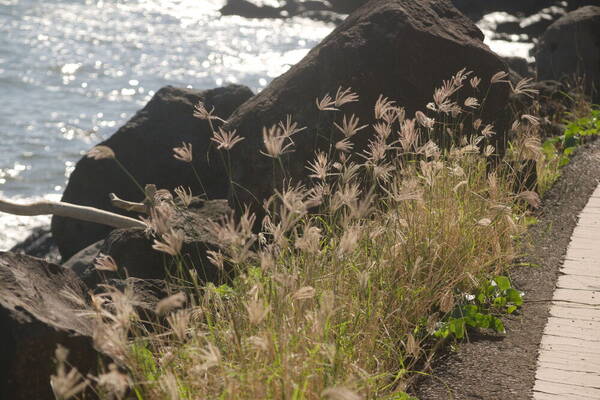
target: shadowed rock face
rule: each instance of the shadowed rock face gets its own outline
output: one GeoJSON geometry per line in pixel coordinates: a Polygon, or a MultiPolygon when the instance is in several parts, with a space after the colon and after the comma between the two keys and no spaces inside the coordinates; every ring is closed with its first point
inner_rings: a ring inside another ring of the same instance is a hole
{"type": "Polygon", "coordinates": [[[78,294],[84,294],[84,286],[74,273],[59,266],[24,255],[9,253],[0,253],[0,340],[3,349],[0,353],[0,398],[13,400],[54,399],[49,382],[50,377],[55,371],[53,358],[57,343],[61,343],[70,350],[69,362],[85,374],[93,371],[97,364],[98,356],[92,345],[92,327],[89,321],[76,316],[74,312],[75,305],[60,293],[67,288],[78,294]]]}
{"type": "MultiPolygon", "coordinates": [[[[153,183],[162,188],[171,190],[180,185],[189,186],[196,195],[200,194],[206,189],[210,198],[221,198],[226,196],[228,188],[227,177],[213,172],[211,168],[221,171],[221,158],[213,149],[208,123],[193,117],[193,106],[200,100],[204,101],[209,109],[214,105],[216,115],[226,118],[241,104],[252,96],[251,90],[244,86],[232,85],[227,87],[201,91],[166,87],[159,90],[150,102],[129,121],[107,140],[101,143],[114,149],[116,156],[143,188],[145,184],[153,183]],[[181,146],[182,142],[193,143],[194,165],[202,182],[202,187],[189,164],[173,159],[172,147],[181,146]]],[[[143,200],[142,193],[113,159],[95,160],[84,157],[78,162],[62,197],[63,201],[126,214],[111,205],[108,194],[112,192],[125,199],[135,201],[143,200]]],[[[68,259],[78,251],[103,238],[111,231],[110,227],[55,216],[52,221],[52,234],[63,258],[68,259]]]]}
{"type": "Polygon", "coordinates": [[[222,275],[206,258],[206,251],[216,249],[215,239],[207,228],[209,220],[216,221],[228,214],[233,213],[225,200],[215,200],[209,201],[195,200],[188,209],[176,208],[170,222],[173,229],[184,231],[184,240],[180,257],[177,259],[152,248],[155,238],[148,232],[141,228],[119,229],[112,231],[104,241],[100,241],[80,251],[65,263],[64,267],[74,271],[85,283],[88,287],[93,288],[104,279],[117,279],[125,276],[147,280],[165,280],[168,274],[177,275],[179,266],[185,270],[196,269],[199,280],[205,282],[218,282],[222,275]],[[118,273],[99,272],[94,269],[94,261],[100,253],[112,256],[119,268],[118,273]]]}
{"type": "Polygon", "coordinates": [[[542,80],[567,78],[572,80],[574,76],[585,77],[586,90],[591,93],[595,89],[595,101],[600,101],[600,6],[585,6],[569,13],[555,22],[546,30],[538,47],[536,58],[538,73],[538,79],[542,80]]]}
{"type": "MultiPolygon", "coordinates": [[[[346,115],[354,113],[360,117],[362,123],[372,122],[373,107],[379,95],[383,94],[406,108],[407,116],[412,117],[417,110],[425,110],[426,104],[431,101],[434,88],[463,68],[474,71],[483,79],[481,92],[486,93],[489,80],[492,75],[507,68],[502,60],[482,43],[483,35],[473,23],[452,6],[450,1],[418,0],[373,0],[360,8],[317,46],[300,62],[239,108],[229,119],[226,127],[247,138],[232,150],[233,178],[243,189],[236,190],[234,198],[242,203],[252,203],[257,206],[272,193],[273,183],[282,181],[271,159],[258,153],[263,148],[261,128],[270,126],[291,114],[296,122],[310,128],[294,136],[295,151],[284,157],[283,162],[293,179],[303,179],[306,175],[305,163],[313,158],[315,148],[329,145],[315,134],[318,128],[328,138],[331,131],[331,115],[317,112],[314,100],[328,92],[333,95],[340,86],[351,86],[361,97],[360,103],[350,103],[343,108],[346,115]]],[[[492,86],[489,92],[483,117],[485,121],[496,121],[507,103],[509,86],[501,84],[492,86]]],[[[364,130],[354,136],[355,150],[364,149],[369,138],[364,130]]],[[[497,139],[497,148],[503,150],[503,139],[500,135],[497,139]]],[[[503,132],[502,127],[498,127],[497,132],[503,132]]]]}

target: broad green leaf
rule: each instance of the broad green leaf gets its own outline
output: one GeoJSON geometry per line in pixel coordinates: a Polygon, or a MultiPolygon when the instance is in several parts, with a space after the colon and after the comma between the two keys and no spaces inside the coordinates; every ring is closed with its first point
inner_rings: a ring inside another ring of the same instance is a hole
{"type": "Polygon", "coordinates": [[[498,276],[494,278],[494,280],[501,291],[504,291],[510,288],[511,286],[510,280],[506,277],[502,276],[498,276]]]}
{"type": "Polygon", "coordinates": [[[506,291],[506,297],[508,301],[508,302],[512,303],[517,306],[521,306],[523,303],[521,292],[512,288],[511,288],[506,291]]]}
{"type": "Polygon", "coordinates": [[[460,318],[462,319],[454,319],[449,322],[449,330],[457,339],[461,339],[464,337],[465,329],[465,323],[464,319],[460,318]]]}
{"type": "Polygon", "coordinates": [[[505,333],[505,328],[502,322],[499,318],[495,317],[492,316],[492,329],[497,332],[500,333],[505,333]]]}

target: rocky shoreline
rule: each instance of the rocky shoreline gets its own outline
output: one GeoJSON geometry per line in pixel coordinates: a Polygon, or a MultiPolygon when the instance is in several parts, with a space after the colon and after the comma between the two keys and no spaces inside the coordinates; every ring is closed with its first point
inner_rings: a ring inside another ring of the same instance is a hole
{"type": "MultiPolygon", "coordinates": [[[[63,195],[63,201],[136,217],[141,214],[116,207],[108,194],[133,202],[146,202],[148,198],[140,188],[150,184],[170,192],[183,185],[203,197],[194,199],[191,206],[167,217],[184,232],[182,256],[185,268],[196,268],[203,282],[218,282],[222,277],[208,268],[207,253],[216,239],[204,229],[209,222],[242,210],[246,205],[256,210],[284,178],[306,179],[305,163],[313,157],[314,145],[325,146],[317,136],[299,135],[295,141],[296,151],[285,157],[291,176],[278,176],[270,159],[258,155],[263,143],[262,128],[272,126],[289,114],[302,126],[320,127],[323,123],[316,112],[314,99],[348,86],[360,94],[362,102],[347,108],[365,123],[373,123],[372,106],[381,94],[397,101],[411,117],[426,106],[436,85],[463,68],[474,72],[482,79],[481,90],[488,93],[483,119],[494,122],[497,132],[508,132],[511,107],[527,107],[509,96],[508,85],[491,87],[490,80],[498,71],[507,70],[514,85],[525,76],[536,75],[541,93],[551,100],[565,89],[561,80],[584,72],[588,94],[600,86],[600,50],[596,35],[600,30],[600,7],[590,6],[579,8],[585,1],[559,2],[550,10],[546,1],[497,2],[453,1],[456,8],[448,1],[373,0],[359,8],[361,2],[331,1],[325,10],[322,2],[288,2],[281,9],[252,6],[242,0],[229,2],[224,13],[257,17],[286,17],[309,12],[353,12],[301,61],[257,95],[239,85],[203,91],[165,87],[123,127],[101,145],[113,150],[117,159],[94,160],[84,157],[78,162],[63,195]],[[460,10],[472,18],[494,11],[517,13],[521,19],[496,26],[496,35],[538,35],[535,66],[522,59],[503,59],[484,46],[482,32],[460,10]],[[210,139],[210,119],[193,118],[194,106],[201,101],[212,115],[225,121],[224,130],[237,132],[244,140],[230,153],[232,162],[224,160],[210,139]],[[173,158],[171,149],[190,142],[195,156],[187,164],[173,158]],[[536,25],[522,23],[536,13],[544,15],[536,25]],[[234,192],[231,180],[245,188],[234,192]],[[574,54],[575,40],[584,53],[574,54]]],[[[30,385],[32,371],[46,377],[55,344],[75,341],[83,358],[81,370],[92,370],[89,361],[96,353],[91,344],[89,327],[79,325],[76,319],[66,321],[57,316],[70,307],[58,294],[61,282],[71,282],[74,290],[94,290],[105,278],[125,282],[125,276],[96,274],[93,265],[101,255],[109,255],[128,272],[127,278],[151,282],[165,278],[164,264],[174,265],[174,259],[152,249],[153,238],[141,228],[118,229],[54,216],[51,229],[39,229],[9,252],[0,254],[0,325],[8,327],[3,333],[14,348],[38,349],[45,362],[39,362],[31,352],[4,354],[0,366],[0,398],[8,394],[14,399],[51,398],[47,381],[30,385]],[[46,310],[53,304],[58,304],[57,310],[46,310]],[[25,281],[37,282],[33,288],[25,281]]],[[[493,144],[502,153],[509,137],[498,133],[493,144]]],[[[368,141],[359,137],[354,145],[357,151],[368,149],[368,141]]],[[[547,122],[548,136],[561,129],[547,122]]],[[[175,202],[172,197],[156,201],[175,202]]]]}

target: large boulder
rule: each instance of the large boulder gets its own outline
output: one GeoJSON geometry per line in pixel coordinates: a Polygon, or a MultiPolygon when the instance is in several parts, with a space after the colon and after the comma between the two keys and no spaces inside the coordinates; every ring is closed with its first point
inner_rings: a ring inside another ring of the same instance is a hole
{"type": "Polygon", "coordinates": [[[588,93],[596,92],[595,98],[598,102],[600,90],[600,6],[585,6],[569,13],[552,24],[545,32],[538,46],[536,61],[539,80],[553,80],[568,79],[572,80],[576,77],[581,77],[585,79],[585,86],[588,93]]]}
{"type": "MultiPolygon", "coordinates": [[[[197,196],[205,190],[210,198],[221,198],[227,194],[228,183],[227,178],[210,173],[211,164],[222,162],[217,153],[211,158],[206,156],[215,147],[210,145],[211,132],[207,122],[193,117],[193,106],[201,99],[209,110],[214,106],[219,117],[226,118],[241,104],[252,96],[252,92],[245,86],[231,85],[226,87],[203,91],[166,87],[158,91],[149,103],[113,135],[101,144],[113,149],[119,161],[141,187],[152,182],[161,188],[172,190],[179,185],[188,186],[197,196]],[[174,159],[172,148],[180,146],[182,142],[192,143],[194,155],[193,165],[200,178],[200,182],[189,164],[174,159]]],[[[143,193],[113,159],[95,160],[84,157],[76,164],[61,201],[89,206],[124,214],[123,211],[112,206],[108,194],[114,192],[121,198],[134,201],[143,201],[143,193]]],[[[78,251],[103,238],[110,232],[111,228],[104,226],[61,217],[54,217],[52,221],[52,234],[64,260],[68,259],[78,251]]]]}
{"type": "MultiPolygon", "coordinates": [[[[290,178],[301,179],[306,176],[306,162],[313,159],[315,149],[330,145],[317,131],[332,132],[331,117],[317,111],[314,100],[326,93],[335,94],[338,87],[350,87],[360,95],[360,102],[347,104],[343,112],[347,115],[355,113],[362,123],[373,122],[373,106],[381,94],[394,100],[406,109],[407,116],[412,117],[417,110],[425,110],[427,103],[431,102],[434,89],[462,68],[473,71],[482,79],[480,93],[488,93],[483,117],[484,121],[495,121],[507,105],[509,87],[505,84],[488,85],[494,74],[507,68],[503,61],[482,42],[484,36],[478,28],[447,1],[431,0],[372,0],[352,14],[301,61],[275,80],[260,93],[238,108],[225,126],[246,138],[232,150],[233,178],[237,185],[235,194],[230,194],[236,205],[245,203],[259,205],[272,193],[273,183],[282,181],[281,177],[273,176],[275,170],[273,160],[259,153],[263,146],[262,128],[271,126],[291,114],[300,125],[311,128],[294,136],[294,152],[283,156],[290,178]]],[[[355,143],[355,151],[365,149],[369,136],[361,132],[352,138],[355,143]]],[[[497,148],[503,148],[503,129],[497,125],[497,148]]]]}
{"type": "Polygon", "coordinates": [[[182,231],[184,235],[181,253],[176,257],[154,250],[153,246],[156,235],[147,230],[139,228],[117,229],[111,232],[105,240],[97,242],[80,251],[62,265],[75,272],[89,288],[93,288],[105,280],[129,277],[147,280],[165,280],[168,275],[177,276],[181,267],[185,272],[194,268],[200,281],[217,283],[224,275],[212,264],[208,261],[206,251],[217,249],[217,241],[208,228],[209,221],[217,221],[233,212],[225,200],[206,200],[195,199],[188,208],[174,207],[168,224],[174,229],[182,231]],[[99,272],[94,268],[94,263],[99,255],[111,255],[118,266],[118,272],[99,272]]]}
{"type": "Polygon", "coordinates": [[[84,376],[89,372],[93,372],[98,363],[98,354],[93,347],[91,321],[77,316],[74,310],[78,307],[66,294],[70,292],[83,296],[84,286],[74,273],[57,265],[48,263],[40,259],[6,252],[0,254],[0,341],[3,349],[0,353],[0,398],[17,400],[44,399],[54,399],[50,385],[50,375],[56,371],[53,359],[57,344],[61,344],[70,350],[69,363],[77,368],[84,376]]]}

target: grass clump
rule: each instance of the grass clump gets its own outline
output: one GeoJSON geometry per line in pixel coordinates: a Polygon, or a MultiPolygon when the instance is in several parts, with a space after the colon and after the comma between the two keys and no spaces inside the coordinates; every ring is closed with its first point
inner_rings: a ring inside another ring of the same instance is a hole
{"type": "MultiPolygon", "coordinates": [[[[150,307],[138,292],[109,289],[105,294],[92,295],[90,315],[97,322],[96,345],[113,356],[127,376],[131,391],[139,399],[187,399],[210,398],[235,399],[279,398],[284,399],[359,399],[368,398],[409,399],[405,391],[416,374],[425,370],[444,338],[465,336],[467,326],[503,331],[498,312],[513,312],[522,302],[520,295],[502,275],[517,254],[514,238],[524,230],[528,206],[540,202],[535,192],[515,190],[515,170],[502,167],[491,141],[495,127],[477,117],[485,103],[485,94],[479,93],[480,79],[463,69],[437,89],[426,113],[418,111],[412,119],[396,103],[380,96],[374,110],[376,123],[367,127],[341,111],[344,104],[360,100],[349,88],[315,102],[320,112],[335,113],[329,148],[315,149],[314,159],[306,166],[310,180],[303,183],[283,182],[265,202],[260,232],[253,231],[257,219],[248,209],[237,219],[230,217],[210,223],[209,228],[221,245],[208,255],[217,268],[234,270],[232,279],[221,285],[199,283],[195,270],[185,271],[168,283],[172,295],[154,306],[157,316],[150,321],[142,321],[135,307],[150,307]],[[353,135],[371,135],[366,149],[353,151],[353,135]]],[[[510,158],[542,158],[537,132],[539,121],[527,114],[512,124],[513,144],[510,158]]],[[[274,167],[283,166],[282,157],[293,149],[292,134],[307,134],[289,119],[262,132],[265,146],[261,153],[274,159],[274,167]]],[[[108,398],[121,398],[119,394],[102,387],[98,378],[95,389],[108,398]]],[[[237,136],[215,127],[215,143],[237,136]]],[[[531,95],[527,81],[512,88],[518,93],[531,95]]],[[[492,78],[491,84],[508,84],[501,72],[492,78]]],[[[167,239],[158,237],[171,253],[179,251],[167,239]]]]}

